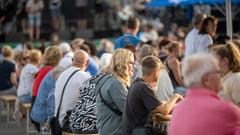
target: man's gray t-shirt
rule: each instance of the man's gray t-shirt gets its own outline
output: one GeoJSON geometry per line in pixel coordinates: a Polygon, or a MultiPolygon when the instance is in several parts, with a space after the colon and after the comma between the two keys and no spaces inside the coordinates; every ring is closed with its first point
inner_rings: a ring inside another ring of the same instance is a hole
{"type": "MultiPolygon", "coordinates": [[[[122,133],[122,116],[120,116],[111,111],[101,100],[101,99],[98,93],[97,95],[96,104],[96,108],[97,126],[99,135],[121,135],[122,133]]],[[[101,88],[101,92],[103,97],[106,101],[106,102],[111,103],[112,106],[116,107],[119,111],[123,112],[125,102],[127,97],[127,93],[128,91],[126,85],[125,85],[119,81],[116,77],[110,75],[110,78],[106,80],[106,81],[101,88]]],[[[96,88],[96,92],[98,91],[96,88]]],[[[109,76],[108,74],[106,77],[109,76]]]]}

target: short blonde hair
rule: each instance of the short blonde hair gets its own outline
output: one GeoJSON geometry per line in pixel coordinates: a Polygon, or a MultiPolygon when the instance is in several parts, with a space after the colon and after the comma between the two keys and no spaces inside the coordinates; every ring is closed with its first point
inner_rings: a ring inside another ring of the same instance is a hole
{"type": "Polygon", "coordinates": [[[130,61],[131,56],[135,55],[130,51],[126,49],[118,49],[116,50],[115,50],[112,56],[110,66],[110,72],[124,83],[127,84],[131,83],[130,82],[130,77],[128,73],[127,72],[127,65],[130,61]]]}
{"type": "Polygon", "coordinates": [[[2,48],[2,53],[5,58],[8,57],[12,57],[13,55],[13,49],[8,45],[4,45],[2,48]]]}
{"type": "Polygon", "coordinates": [[[148,75],[152,74],[155,70],[159,70],[164,67],[162,63],[158,57],[151,55],[144,57],[142,61],[142,71],[143,75],[148,75]]]}
{"type": "Polygon", "coordinates": [[[41,60],[42,53],[41,52],[41,51],[36,49],[32,49],[30,52],[29,58],[30,56],[30,62],[39,62],[37,61],[41,60]]]}
{"type": "Polygon", "coordinates": [[[56,66],[59,62],[62,56],[61,49],[60,51],[59,47],[55,46],[51,46],[47,48],[46,49],[46,50],[44,54],[44,58],[43,63],[45,66],[56,66]]]}
{"type": "Polygon", "coordinates": [[[72,47],[74,45],[82,45],[84,43],[84,39],[82,38],[77,38],[75,39],[71,42],[72,47]]]}

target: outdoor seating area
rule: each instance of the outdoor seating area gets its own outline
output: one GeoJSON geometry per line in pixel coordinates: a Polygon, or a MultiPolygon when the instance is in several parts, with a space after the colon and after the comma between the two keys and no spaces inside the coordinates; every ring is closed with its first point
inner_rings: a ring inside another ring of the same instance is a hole
{"type": "Polygon", "coordinates": [[[0,0],[0,135],[240,135],[240,0],[68,0],[0,0]]]}

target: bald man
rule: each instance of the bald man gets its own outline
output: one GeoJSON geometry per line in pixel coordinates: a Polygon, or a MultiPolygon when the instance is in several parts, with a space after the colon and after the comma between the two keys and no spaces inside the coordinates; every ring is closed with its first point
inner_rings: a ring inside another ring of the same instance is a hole
{"type": "Polygon", "coordinates": [[[65,90],[63,95],[62,102],[59,113],[59,117],[58,119],[60,124],[62,125],[62,121],[68,110],[73,109],[80,95],[79,94],[79,89],[82,85],[83,82],[89,78],[90,78],[90,75],[89,74],[85,72],[85,70],[88,64],[89,58],[88,54],[85,51],[81,50],[77,50],[74,54],[73,60],[73,64],[62,73],[61,73],[56,82],[55,86],[55,117],[57,114],[58,108],[60,103],[61,95],[62,94],[64,85],[67,83],[65,90]],[[67,82],[68,78],[70,80],[67,82]]]}

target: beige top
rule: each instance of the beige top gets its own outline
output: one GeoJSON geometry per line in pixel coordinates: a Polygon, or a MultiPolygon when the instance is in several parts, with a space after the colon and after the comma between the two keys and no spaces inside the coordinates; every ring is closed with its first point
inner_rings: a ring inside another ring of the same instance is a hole
{"type": "Polygon", "coordinates": [[[240,72],[234,73],[231,71],[225,75],[222,79],[224,87],[224,90],[220,91],[219,96],[223,98],[225,100],[230,101],[239,106],[240,106],[240,72]]]}

